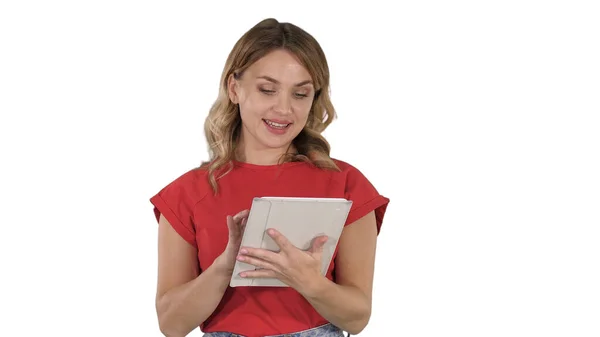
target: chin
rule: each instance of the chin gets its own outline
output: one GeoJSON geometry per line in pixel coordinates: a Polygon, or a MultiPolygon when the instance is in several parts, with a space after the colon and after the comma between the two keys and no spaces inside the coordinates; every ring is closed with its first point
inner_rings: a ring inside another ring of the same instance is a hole
{"type": "Polygon", "coordinates": [[[262,138],[264,139],[260,139],[260,141],[265,147],[272,148],[278,148],[287,147],[293,140],[293,138],[287,139],[289,138],[283,139],[268,139],[262,138]]]}
{"type": "Polygon", "coordinates": [[[279,148],[288,146],[295,138],[300,132],[295,126],[291,126],[283,132],[283,130],[278,130],[275,132],[268,130],[263,129],[259,134],[260,135],[259,140],[264,146],[271,148],[279,148]]]}

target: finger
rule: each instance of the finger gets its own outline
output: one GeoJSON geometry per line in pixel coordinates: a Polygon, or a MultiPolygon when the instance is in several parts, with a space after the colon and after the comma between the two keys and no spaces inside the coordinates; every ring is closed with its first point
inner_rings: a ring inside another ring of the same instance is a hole
{"type": "Polygon", "coordinates": [[[241,234],[242,233],[243,233],[247,223],[247,218],[243,218],[240,222],[238,226],[239,229],[241,234]]]}
{"type": "Polygon", "coordinates": [[[230,237],[231,236],[235,236],[240,234],[239,233],[243,232],[243,226],[244,226],[248,216],[249,212],[249,210],[244,210],[240,212],[233,216],[229,215],[226,217],[227,221],[227,225],[229,232],[230,237]]]}
{"type": "Polygon", "coordinates": [[[310,252],[314,254],[321,254],[323,251],[324,246],[327,241],[328,241],[328,237],[326,236],[319,236],[315,238],[314,238],[312,243],[311,245],[310,252]]]}
{"type": "Polygon", "coordinates": [[[275,271],[267,269],[261,269],[257,270],[253,270],[241,272],[239,275],[244,278],[277,278],[277,274],[278,275],[275,271]]]}
{"type": "Polygon", "coordinates": [[[273,265],[280,265],[280,257],[278,253],[269,250],[257,248],[241,247],[239,255],[247,257],[256,258],[267,262],[273,265]]]}
{"type": "Polygon", "coordinates": [[[282,234],[278,231],[272,228],[267,230],[268,235],[274,240],[276,244],[280,247],[281,251],[287,252],[294,248],[295,248],[295,246],[291,244],[287,238],[282,234]]]}
{"type": "Polygon", "coordinates": [[[227,216],[226,217],[226,221],[229,234],[229,236],[233,235],[234,234],[236,229],[234,223],[233,217],[229,215],[227,216]]]}
{"type": "Polygon", "coordinates": [[[242,220],[247,218],[249,214],[249,210],[246,209],[241,211],[235,215],[233,217],[234,221],[239,224],[240,224],[242,220]]]}
{"type": "Polygon", "coordinates": [[[275,266],[268,262],[264,260],[257,258],[249,256],[243,255],[237,255],[237,260],[245,263],[253,265],[261,269],[267,269],[275,271],[277,270],[275,266]]]}

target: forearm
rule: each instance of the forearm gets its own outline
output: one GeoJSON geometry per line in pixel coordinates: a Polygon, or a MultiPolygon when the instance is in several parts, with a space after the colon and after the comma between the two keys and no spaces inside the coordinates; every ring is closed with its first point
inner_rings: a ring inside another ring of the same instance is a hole
{"type": "Polygon", "coordinates": [[[339,285],[325,278],[322,278],[302,294],[318,313],[330,322],[343,330],[353,334],[357,334],[364,329],[370,319],[371,309],[371,304],[369,298],[361,291],[357,287],[339,285]]]}
{"type": "Polygon", "coordinates": [[[185,336],[208,318],[214,311],[220,302],[228,286],[230,278],[227,273],[220,269],[216,263],[205,270],[197,277],[191,281],[169,291],[162,296],[157,303],[157,310],[160,328],[164,335],[170,337],[181,337],[185,336]]]}

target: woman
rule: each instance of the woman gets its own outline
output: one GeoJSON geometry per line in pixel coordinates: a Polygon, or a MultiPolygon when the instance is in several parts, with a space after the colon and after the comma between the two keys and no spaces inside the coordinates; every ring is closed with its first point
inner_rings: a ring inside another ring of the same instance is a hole
{"type": "Polygon", "coordinates": [[[184,336],[199,326],[207,337],[243,336],[250,337],[275,336],[343,336],[343,330],[355,335],[363,330],[370,317],[376,240],[389,200],[379,194],[361,172],[349,164],[329,157],[330,146],[321,133],[335,118],[335,112],[329,97],[329,70],[323,51],[313,37],[295,25],[268,19],[260,22],[241,37],[229,55],[222,74],[219,95],[206,120],[205,131],[210,150],[210,161],[180,176],[151,198],[159,225],[158,278],[156,304],[160,329],[167,336],[184,336]],[[253,198],[259,196],[341,197],[354,201],[326,277],[320,273],[320,252],[324,240],[315,240],[310,250],[303,251],[286,244],[286,238],[278,233],[268,234],[283,247],[279,253],[239,246],[248,210],[253,198]],[[236,259],[258,266],[260,270],[245,273],[244,277],[276,277],[290,287],[228,287],[236,259]]]}

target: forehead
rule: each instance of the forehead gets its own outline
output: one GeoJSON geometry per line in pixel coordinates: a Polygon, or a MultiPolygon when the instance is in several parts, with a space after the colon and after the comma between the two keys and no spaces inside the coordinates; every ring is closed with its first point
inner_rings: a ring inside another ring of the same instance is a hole
{"type": "Polygon", "coordinates": [[[284,84],[295,83],[303,81],[312,80],[309,72],[300,62],[294,54],[285,50],[277,50],[269,53],[254,63],[247,69],[247,73],[254,78],[262,76],[267,76],[275,79],[284,84]]]}

